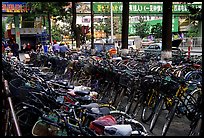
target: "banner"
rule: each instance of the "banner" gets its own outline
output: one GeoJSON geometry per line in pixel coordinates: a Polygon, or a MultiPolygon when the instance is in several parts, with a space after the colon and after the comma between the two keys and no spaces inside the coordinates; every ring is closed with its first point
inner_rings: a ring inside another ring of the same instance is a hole
{"type": "Polygon", "coordinates": [[[26,6],[26,2],[2,2],[2,13],[29,13],[30,12],[30,8],[26,6]]]}
{"type": "MultiPolygon", "coordinates": [[[[162,14],[163,12],[163,4],[140,4],[130,3],[129,6],[129,13],[132,14],[162,14]]],[[[201,8],[202,8],[202,4],[173,4],[172,7],[172,13],[175,14],[188,14],[189,12],[187,8],[188,5],[190,5],[194,7],[201,8]]],[[[108,13],[106,14],[110,13],[110,3],[104,3],[94,2],[93,5],[94,14],[99,14],[108,13]]],[[[122,3],[116,2],[114,3],[113,1],[112,7],[113,13],[117,14],[122,14],[122,3]]]]}

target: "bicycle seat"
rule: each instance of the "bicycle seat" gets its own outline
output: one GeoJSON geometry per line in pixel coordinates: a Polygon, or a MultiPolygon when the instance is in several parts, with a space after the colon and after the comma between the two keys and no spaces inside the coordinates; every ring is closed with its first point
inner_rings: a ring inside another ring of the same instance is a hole
{"type": "Polygon", "coordinates": [[[81,105],[81,107],[88,109],[94,108],[98,108],[100,106],[96,103],[92,103],[85,105],[81,105]]]}
{"type": "Polygon", "coordinates": [[[91,94],[90,93],[90,91],[84,91],[80,90],[82,91],[75,91],[74,93],[77,95],[83,96],[91,94]]]}
{"type": "Polygon", "coordinates": [[[145,78],[148,79],[153,79],[153,75],[146,75],[145,78]]]}
{"type": "Polygon", "coordinates": [[[198,69],[202,66],[198,64],[197,64],[193,64],[193,67],[197,69],[198,69]]]}

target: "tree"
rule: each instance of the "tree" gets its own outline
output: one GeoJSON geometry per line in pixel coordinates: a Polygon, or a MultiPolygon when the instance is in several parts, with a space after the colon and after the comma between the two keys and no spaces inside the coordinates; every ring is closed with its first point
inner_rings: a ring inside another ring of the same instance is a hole
{"type": "Polygon", "coordinates": [[[59,41],[57,42],[62,41],[61,30],[61,28],[57,25],[55,25],[52,29],[52,39],[57,41],[59,41]]]}
{"type": "Polygon", "coordinates": [[[129,20],[129,2],[125,1],[127,2],[123,2],[123,6],[122,17],[122,54],[127,54],[128,50],[127,52],[128,48],[128,34],[129,20]]]}
{"type": "Polygon", "coordinates": [[[191,23],[191,25],[187,34],[190,38],[191,35],[193,37],[202,36],[202,9],[200,8],[193,7],[192,5],[188,5],[187,8],[190,13],[189,15],[191,16],[189,16],[191,23]]]}
{"type": "Polygon", "coordinates": [[[156,23],[158,24],[152,25],[151,32],[151,34],[153,34],[155,38],[161,38],[162,36],[162,27],[161,23],[156,23]]]}
{"type": "Polygon", "coordinates": [[[143,38],[149,35],[150,33],[150,29],[149,31],[150,26],[147,22],[146,23],[142,17],[140,17],[138,21],[140,22],[134,25],[133,24],[133,29],[134,27],[136,29],[135,34],[137,36],[141,36],[139,37],[143,38]]]}
{"type": "Polygon", "coordinates": [[[110,18],[106,18],[105,22],[104,31],[106,34],[106,42],[108,42],[108,39],[111,34],[111,19],[110,18]]]}
{"type": "Polygon", "coordinates": [[[80,41],[81,43],[80,38],[81,30],[80,26],[77,26],[76,23],[76,2],[72,2],[72,11],[71,9],[72,17],[72,22],[71,26],[73,34],[74,34],[76,42],[76,47],[79,48],[80,48],[80,41]]]}
{"type": "Polygon", "coordinates": [[[6,22],[4,21],[2,21],[2,38],[6,38],[4,36],[4,34],[6,30],[6,22]]]}
{"type": "Polygon", "coordinates": [[[162,31],[162,43],[161,60],[164,61],[165,61],[172,58],[172,3],[171,1],[167,1],[163,3],[163,14],[162,31]]]}
{"type": "Polygon", "coordinates": [[[47,17],[48,21],[48,27],[50,38],[49,36],[50,43],[51,41],[51,35],[52,37],[51,30],[51,26],[50,17],[52,16],[56,17],[57,16],[61,16],[61,17],[66,15],[67,14],[67,10],[66,10],[65,6],[67,6],[71,3],[67,2],[27,2],[27,6],[31,9],[31,11],[32,14],[29,15],[36,17],[43,17],[44,19],[44,23],[43,23],[45,26],[45,17],[47,17]]]}
{"type": "Polygon", "coordinates": [[[121,21],[120,23],[120,18],[116,17],[116,19],[115,17],[113,23],[114,21],[113,25],[114,23],[113,27],[114,25],[114,35],[119,34],[121,34],[122,33],[121,28],[121,23],[120,25],[121,21]]]}

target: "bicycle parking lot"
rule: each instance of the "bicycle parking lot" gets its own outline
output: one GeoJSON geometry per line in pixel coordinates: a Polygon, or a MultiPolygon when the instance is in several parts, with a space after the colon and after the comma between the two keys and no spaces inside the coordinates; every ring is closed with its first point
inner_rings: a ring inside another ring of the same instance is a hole
{"type": "MultiPolygon", "coordinates": [[[[61,58],[51,53],[43,53],[29,52],[30,59],[25,64],[25,57],[23,52],[20,55],[21,62],[4,54],[2,59],[3,63],[3,72],[4,76],[8,81],[12,99],[14,103],[14,109],[17,120],[22,131],[22,135],[43,135],[36,130],[45,123],[56,123],[57,127],[62,128],[59,126],[62,122],[45,122],[54,116],[45,115],[52,110],[52,115],[64,113],[59,107],[58,103],[70,102],[70,98],[72,102],[76,103],[77,101],[83,105],[83,108],[98,107],[102,105],[105,115],[111,115],[115,117],[115,123],[128,125],[128,119],[133,118],[132,123],[134,130],[131,135],[174,136],[188,136],[190,131],[194,127],[191,125],[192,119],[189,115],[189,111],[194,114],[200,112],[199,108],[195,108],[198,100],[199,94],[201,90],[199,84],[202,80],[201,73],[202,75],[201,67],[202,59],[198,56],[196,57],[192,56],[191,59],[185,59],[186,55],[177,58],[176,60],[172,59],[172,65],[168,64],[163,65],[153,57],[148,57],[141,53],[132,57],[130,56],[126,58],[123,57],[119,60],[111,60],[104,55],[85,55],[81,52],[72,54],[67,54],[67,58],[61,58]],[[168,128],[162,134],[162,128],[164,130],[164,124],[167,123],[166,117],[172,117],[169,113],[173,111],[175,97],[171,100],[171,104],[165,103],[158,117],[154,129],[150,132],[150,125],[155,114],[158,101],[162,99],[162,89],[166,96],[175,93],[179,99],[179,92],[188,94],[181,96],[187,109],[179,104],[178,109],[173,112],[174,115],[168,128]],[[28,108],[34,110],[39,117],[44,120],[43,122],[38,122],[40,118],[35,118],[33,123],[29,122],[22,124],[24,117],[28,114],[27,110],[24,111],[21,104],[28,108]],[[26,94],[29,90],[33,91],[31,98],[28,94],[29,100],[22,95],[16,99],[15,95],[22,92],[26,94]],[[50,93],[54,88],[55,94],[51,96],[46,89],[48,86],[50,93]],[[177,66],[182,63],[183,71],[178,70],[177,66]],[[91,102],[98,102],[102,100],[104,104],[91,104],[91,102]],[[38,97],[38,92],[44,92],[40,94],[45,98],[42,99],[38,97]],[[185,81],[185,85],[179,81],[182,77],[185,81]],[[37,112],[37,108],[42,109],[43,113],[37,112]],[[79,96],[71,98],[72,93],[79,96]],[[36,104],[35,100],[39,100],[41,104],[36,104]],[[48,101],[47,96],[55,101],[48,101]],[[193,100],[188,99],[193,94],[193,100]],[[140,127],[135,128],[134,125],[139,125],[140,127]],[[194,82],[192,87],[190,82],[190,81],[194,82]],[[34,97],[38,98],[31,102],[34,97]],[[68,96],[68,99],[63,96],[68,96]],[[126,119],[124,120],[124,115],[126,119]]],[[[90,128],[94,133],[87,131],[84,123],[80,129],[78,126],[72,128],[73,135],[105,135],[95,129],[97,128],[93,124],[93,119],[90,128]]],[[[59,131],[54,135],[68,135],[59,131]]],[[[70,108],[70,104],[64,105],[63,109],[70,108]]],[[[80,116],[75,116],[75,121],[80,116]]],[[[95,122],[99,121],[97,116],[95,122]]],[[[66,125],[73,125],[73,122],[66,125]]],[[[10,129],[11,135],[14,135],[10,129]]],[[[86,112],[83,110],[82,114],[86,112]]]]}

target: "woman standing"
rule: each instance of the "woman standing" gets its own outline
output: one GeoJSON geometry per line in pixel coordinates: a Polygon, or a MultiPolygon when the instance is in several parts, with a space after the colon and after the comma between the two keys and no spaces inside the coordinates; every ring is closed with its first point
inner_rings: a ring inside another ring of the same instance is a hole
{"type": "Polygon", "coordinates": [[[31,51],[31,47],[30,43],[28,43],[26,48],[29,53],[31,51]]]}

